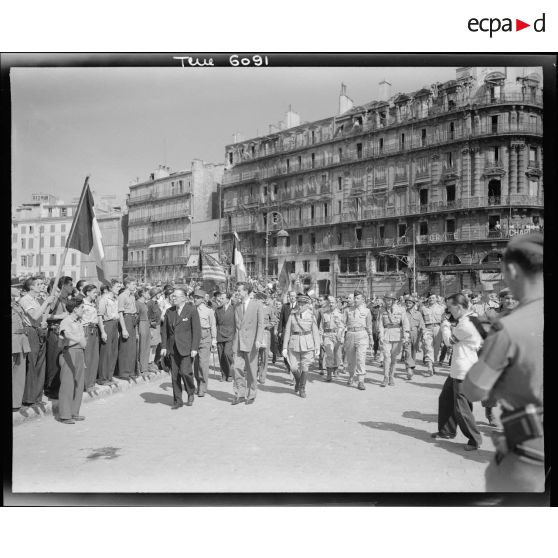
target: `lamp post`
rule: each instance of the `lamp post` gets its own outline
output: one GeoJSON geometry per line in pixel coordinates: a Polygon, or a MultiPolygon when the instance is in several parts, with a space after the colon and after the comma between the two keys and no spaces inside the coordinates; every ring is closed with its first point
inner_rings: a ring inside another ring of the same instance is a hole
{"type": "MultiPolygon", "coordinates": [[[[269,238],[271,233],[269,229],[270,216],[276,215],[280,217],[282,223],[286,225],[286,221],[281,213],[277,211],[271,211],[266,214],[266,222],[265,245],[265,272],[264,274],[266,285],[268,281],[268,272],[269,250],[269,238]]],[[[282,229],[277,232],[278,238],[285,238],[289,237],[289,233],[283,229],[282,229]]]]}

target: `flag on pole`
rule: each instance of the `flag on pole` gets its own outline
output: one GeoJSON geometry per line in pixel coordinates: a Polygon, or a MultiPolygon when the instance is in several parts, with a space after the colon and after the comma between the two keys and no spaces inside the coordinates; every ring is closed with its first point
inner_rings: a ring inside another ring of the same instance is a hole
{"type": "Polygon", "coordinates": [[[198,268],[201,273],[202,279],[206,281],[212,281],[220,283],[226,282],[226,278],[223,266],[218,263],[213,257],[203,251],[200,242],[198,268]]]}
{"type": "Polygon", "coordinates": [[[245,281],[247,276],[246,269],[244,263],[242,254],[239,247],[240,245],[240,240],[236,232],[234,232],[233,240],[232,261],[232,265],[234,266],[236,281],[241,282],[245,281]]]}
{"type": "Polygon", "coordinates": [[[86,255],[91,255],[92,251],[96,266],[98,280],[104,283],[108,283],[105,272],[105,256],[102,241],[102,235],[94,211],[94,200],[87,180],[84,188],[66,245],[66,248],[72,248],[86,255]]]}
{"type": "Polygon", "coordinates": [[[287,292],[290,288],[291,284],[290,276],[287,270],[287,261],[285,260],[278,278],[278,283],[281,290],[283,294],[287,292]]]}

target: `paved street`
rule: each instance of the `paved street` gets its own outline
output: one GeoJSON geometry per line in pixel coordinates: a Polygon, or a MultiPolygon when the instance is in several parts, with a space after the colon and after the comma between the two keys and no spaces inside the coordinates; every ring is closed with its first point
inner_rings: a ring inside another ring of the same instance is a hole
{"type": "Polygon", "coordinates": [[[207,397],[197,398],[193,407],[171,411],[172,395],[170,376],[82,406],[86,421],[66,426],[48,416],[14,427],[13,492],[320,492],[404,492],[408,491],[451,492],[484,491],[483,472],[494,451],[482,407],[475,404],[475,414],[484,437],[482,449],[466,453],[462,446],[467,442],[460,432],[454,441],[435,441],[429,435],[437,429],[437,397],[449,368],[442,368],[440,374],[428,379],[421,374],[423,366],[410,383],[398,377],[394,387],[380,388],[382,374],[379,367],[370,361],[366,392],[347,387],[344,378],[326,384],[316,371],[311,373],[307,400],[295,396],[283,368],[271,364],[266,385],[261,387],[255,404],[231,406],[232,384],[211,378],[207,397]]]}

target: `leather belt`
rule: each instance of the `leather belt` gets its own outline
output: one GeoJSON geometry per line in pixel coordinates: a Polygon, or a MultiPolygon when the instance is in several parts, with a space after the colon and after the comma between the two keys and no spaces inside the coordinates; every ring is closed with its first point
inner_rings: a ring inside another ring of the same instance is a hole
{"type": "Polygon", "coordinates": [[[111,318],[109,319],[103,319],[103,323],[108,323],[113,322],[118,320],[115,318],[111,318]]]}
{"type": "Polygon", "coordinates": [[[323,329],[324,333],[329,333],[338,331],[335,329],[324,329],[324,331],[323,329]]]}
{"type": "Polygon", "coordinates": [[[83,351],[85,349],[79,345],[72,345],[70,346],[66,346],[62,349],[64,350],[75,349],[79,349],[83,351]]]}
{"type": "Polygon", "coordinates": [[[309,331],[307,332],[303,331],[299,332],[300,331],[296,331],[291,332],[291,335],[309,335],[313,332],[309,331]]]}
{"type": "Polygon", "coordinates": [[[358,332],[363,331],[367,328],[363,327],[356,327],[352,328],[347,328],[347,331],[350,332],[358,332]]]}
{"type": "Polygon", "coordinates": [[[401,327],[401,325],[395,325],[391,324],[389,325],[383,325],[384,329],[400,329],[401,327]]]}
{"type": "Polygon", "coordinates": [[[442,325],[438,322],[434,322],[432,323],[428,323],[424,325],[427,327],[439,325],[442,325]]]}

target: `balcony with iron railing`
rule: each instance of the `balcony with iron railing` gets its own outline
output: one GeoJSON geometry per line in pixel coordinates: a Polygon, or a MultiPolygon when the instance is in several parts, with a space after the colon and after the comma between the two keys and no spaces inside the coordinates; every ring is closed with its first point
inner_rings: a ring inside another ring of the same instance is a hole
{"type": "Polygon", "coordinates": [[[189,209],[173,209],[172,211],[168,211],[163,213],[156,213],[151,215],[150,222],[159,222],[174,219],[185,218],[189,219],[192,217],[189,213],[189,209]]]}
{"type": "Polygon", "coordinates": [[[178,256],[176,257],[149,257],[147,260],[146,265],[149,266],[178,265],[185,265],[188,260],[188,256],[178,256]]]}
{"type": "Polygon", "coordinates": [[[139,195],[134,195],[136,196],[130,195],[130,196],[127,201],[128,206],[130,206],[145,203],[152,200],[153,196],[152,192],[147,194],[139,195]]]}
{"type": "Polygon", "coordinates": [[[128,219],[129,226],[130,225],[147,223],[151,221],[151,216],[147,214],[141,215],[135,215],[131,213],[130,212],[128,219]]]}

